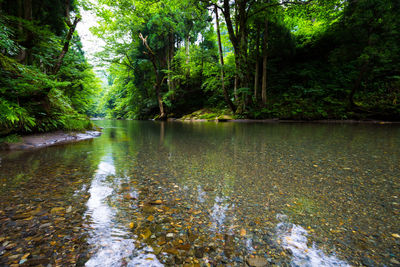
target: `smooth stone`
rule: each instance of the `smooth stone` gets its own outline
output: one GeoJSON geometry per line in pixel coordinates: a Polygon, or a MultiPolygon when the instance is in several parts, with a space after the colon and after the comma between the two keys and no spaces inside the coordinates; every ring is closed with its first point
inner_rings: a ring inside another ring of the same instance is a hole
{"type": "Polygon", "coordinates": [[[173,233],[169,233],[165,236],[168,238],[173,238],[174,236],[174,234],[173,233]]]}
{"type": "Polygon", "coordinates": [[[392,264],[400,266],[400,262],[393,258],[389,261],[392,263],[392,264]]]}
{"type": "Polygon", "coordinates": [[[203,258],[204,254],[204,248],[202,247],[195,247],[195,249],[194,253],[196,258],[203,258]]]}
{"type": "Polygon", "coordinates": [[[46,258],[31,258],[33,259],[29,259],[27,262],[23,263],[28,266],[29,266],[46,265],[50,263],[50,260],[46,258]]]}
{"type": "Polygon", "coordinates": [[[175,264],[179,265],[183,264],[183,259],[179,258],[181,257],[175,256],[174,261],[175,259],[175,264]]]}
{"type": "Polygon", "coordinates": [[[377,265],[373,260],[369,258],[364,256],[361,260],[361,261],[364,266],[371,267],[377,266],[377,265]]]}
{"type": "Polygon", "coordinates": [[[252,258],[248,258],[247,261],[248,265],[254,267],[263,267],[268,265],[269,263],[265,258],[261,257],[256,257],[252,258]]]}
{"type": "Polygon", "coordinates": [[[51,209],[50,213],[53,214],[58,214],[63,213],[65,212],[65,208],[63,207],[55,207],[51,209]]]}

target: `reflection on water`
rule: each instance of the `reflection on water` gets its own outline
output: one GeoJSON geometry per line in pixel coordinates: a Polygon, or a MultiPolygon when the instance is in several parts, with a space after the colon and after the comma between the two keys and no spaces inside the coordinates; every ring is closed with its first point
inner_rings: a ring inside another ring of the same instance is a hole
{"type": "MultiPolygon", "coordinates": [[[[119,179],[115,179],[116,172],[111,155],[105,155],[99,164],[96,173],[89,189],[90,197],[87,203],[88,208],[86,215],[89,219],[90,236],[88,243],[92,245],[91,258],[84,264],[89,267],[102,266],[120,266],[124,265],[131,266],[159,266],[161,265],[153,254],[151,248],[146,248],[139,253],[136,252],[134,242],[127,228],[115,219],[118,207],[111,207],[110,205],[114,186],[120,186],[119,179]],[[111,177],[112,182],[108,181],[111,177]]],[[[134,191],[128,195],[133,198],[138,194],[134,191]]]]}
{"type": "MultiPolygon", "coordinates": [[[[283,247],[291,251],[292,255],[292,259],[291,266],[302,266],[306,267],[319,266],[327,267],[334,266],[344,266],[342,267],[350,266],[347,262],[340,260],[334,255],[327,256],[322,250],[321,252],[313,242],[311,247],[308,246],[308,241],[307,237],[308,233],[303,227],[288,222],[283,221],[277,224],[276,230],[277,236],[283,247]]],[[[277,216],[278,219],[283,218],[287,219],[287,216],[279,214],[277,216]]]]}
{"type": "MultiPolygon", "coordinates": [[[[228,227],[226,220],[226,213],[229,208],[229,204],[224,203],[224,199],[223,199],[218,196],[216,196],[214,205],[211,210],[212,210],[211,214],[210,215],[210,220],[212,223],[212,227],[215,231],[219,232],[223,232],[224,229],[227,224],[228,227]]],[[[234,208],[234,207],[235,206],[231,207],[234,208]]]]}
{"type": "Polygon", "coordinates": [[[107,203],[107,198],[112,194],[113,190],[106,180],[109,175],[115,175],[115,168],[113,164],[111,156],[105,156],[101,161],[99,165],[94,178],[89,189],[90,197],[87,203],[88,209],[86,215],[90,217],[91,226],[90,227],[91,231],[88,243],[93,245],[93,249],[95,252],[86,264],[86,266],[110,266],[113,264],[120,265],[131,255],[134,248],[133,241],[124,237],[129,236],[127,232],[113,221],[115,214],[115,210],[110,207],[107,203]]]}
{"type": "Polygon", "coordinates": [[[398,223],[400,212],[400,127],[395,125],[284,124],[190,123],[119,121],[96,121],[104,130],[104,134],[94,140],[48,148],[30,152],[0,154],[0,265],[23,264],[77,266],[149,266],[202,265],[261,266],[266,265],[289,266],[395,266],[400,264],[400,227],[398,223]]]}

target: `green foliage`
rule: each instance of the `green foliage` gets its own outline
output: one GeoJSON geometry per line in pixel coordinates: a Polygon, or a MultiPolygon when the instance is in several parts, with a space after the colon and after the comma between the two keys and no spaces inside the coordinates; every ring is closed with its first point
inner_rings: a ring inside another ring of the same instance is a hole
{"type": "Polygon", "coordinates": [[[16,134],[11,134],[13,135],[9,135],[5,137],[0,137],[0,144],[3,143],[17,143],[21,141],[21,137],[20,136],[16,134]]]}
{"type": "MultiPolygon", "coordinates": [[[[11,2],[6,1],[5,10],[9,8],[7,17],[0,14],[0,122],[0,136],[18,133],[45,132],[59,129],[72,130],[83,130],[93,127],[90,121],[86,116],[100,90],[100,82],[95,76],[90,65],[86,61],[82,52],[78,35],[74,37],[70,48],[64,59],[61,70],[55,75],[50,75],[63,44],[63,37],[58,36],[59,26],[44,24],[45,17],[41,17],[37,20],[26,20],[14,16],[11,2]]],[[[62,20],[65,13],[60,14],[62,20]]]]}
{"type": "MultiPolygon", "coordinates": [[[[181,116],[203,108],[216,108],[220,110],[227,108],[222,89],[221,68],[224,72],[224,85],[228,92],[228,96],[238,107],[236,116],[253,118],[318,119],[383,119],[400,120],[400,43],[400,21],[396,11],[399,7],[398,1],[390,0],[329,1],[319,0],[298,4],[282,5],[282,1],[230,1],[230,17],[237,36],[245,27],[239,49],[235,48],[228,30],[228,22],[224,16],[227,12],[220,14],[220,24],[224,66],[219,63],[216,32],[209,12],[215,3],[224,8],[221,1],[184,1],[168,0],[154,1],[142,0],[138,1],[128,0],[116,1],[102,0],[97,8],[101,21],[95,32],[107,42],[107,48],[100,55],[112,62],[109,73],[113,81],[104,93],[97,109],[99,113],[111,118],[153,118],[160,112],[155,87],[157,72],[162,80],[159,92],[164,107],[171,116],[181,116]],[[138,37],[141,32],[154,53],[157,71],[155,72],[147,50],[138,37]],[[263,70],[266,74],[267,88],[267,104],[261,104],[261,87],[263,70]],[[242,3],[246,4],[245,24],[237,25],[242,17],[239,8],[242,3]],[[256,63],[259,69],[257,95],[255,95],[256,63]],[[263,54],[267,54],[267,67],[263,69],[263,54]],[[269,28],[265,32],[266,20],[269,28]],[[173,40],[171,49],[171,35],[173,40]]],[[[203,114],[203,119],[209,119],[215,115],[203,114]]]]}

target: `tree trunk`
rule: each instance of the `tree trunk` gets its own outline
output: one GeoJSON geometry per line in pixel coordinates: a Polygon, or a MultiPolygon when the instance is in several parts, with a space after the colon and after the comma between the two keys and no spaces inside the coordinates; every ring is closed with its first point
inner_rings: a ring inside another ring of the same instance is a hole
{"type": "Polygon", "coordinates": [[[239,27],[237,38],[238,36],[239,43],[238,58],[240,59],[239,64],[239,75],[240,87],[245,88],[249,88],[249,79],[248,60],[248,41],[247,20],[247,16],[246,5],[247,1],[239,1],[238,4],[238,16],[237,14],[239,27]]]}
{"type": "Polygon", "coordinates": [[[268,50],[267,52],[268,46],[268,20],[265,20],[264,38],[263,41],[263,65],[262,84],[262,102],[263,106],[266,106],[267,104],[267,66],[268,50]]]}
{"type": "Polygon", "coordinates": [[[57,74],[61,67],[63,60],[69,49],[71,39],[78,23],[81,19],[80,17],[75,17],[74,22],[71,24],[68,20],[69,30],[65,40],[63,48],[59,56],[58,57],[52,72],[53,75],[57,74]]]}
{"type": "Polygon", "coordinates": [[[156,75],[156,81],[154,86],[157,97],[157,99],[160,111],[160,115],[158,119],[161,120],[165,120],[166,118],[166,113],[164,109],[163,103],[160,90],[161,86],[161,82],[160,79],[159,74],[156,68],[155,67],[156,75]]]}
{"type": "Polygon", "coordinates": [[[167,51],[166,56],[168,74],[167,75],[167,81],[168,91],[170,91],[172,90],[171,81],[171,59],[170,40],[170,36],[168,36],[168,40],[166,48],[167,51]]]}
{"type": "MultiPolygon", "coordinates": [[[[17,11],[17,17],[19,18],[23,18],[23,9],[22,0],[18,0],[17,5],[18,10],[17,11]]],[[[18,33],[21,38],[23,33],[23,28],[22,21],[18,21],[18,33]]]]}
{"type": "MultiPolygon", "coordinates": [[[[26,34],[26,39],[23,45],[26,49],[25,51],[21,51],[21,54],[19,58],[20,62],[24,62],[25,64],[30,65],[33,63],[32,55],[33,41],[33,33],[29,30],[27,30],[25,34],[26,34]]],[[[28,21],[32,21],[33,20],[32,7],[32,0],[24,0],[24,19],[28,21]]]]}
{"type": "Polygon", "coordinates": [[[368,60],[365,60],[365,61],[361,67],[358,75],[356,80],[355,81],[351,91],[349,95],[349,103],[351,108],[353,108],[357,106],[354,101],[354,96],[356,92],[360,91],[362,86],[362,82],[364,79],[365,74],[367,73],[368,67],[368,60]]]}
{"type": "Polygon", "coordinates": [[[224,82],[224,63],[222,47],[220,31],[218,14],[218,10],[216,5],[215,4],[215,8],[216,24],[218,41],[219,53],[221,68],[221,78],[222,88],[225,100],[232,112],[234,112],[236,111],[236,107],[235,106],[230,99],[226,88],[224,82]]]}
{"type": "Polygon", "coordinates": [[[260,31],[258,27],[257,32],[255,48],[255,54],[256,58],[255,71],[254,90],[254,98],[256,103],[258,103],[258,98],[259,80],[259,47],[260,35],[260,31]]]}
{"type": "MultiPolygon", "coordinates": [[[[238,99],[238,96],[237,92],[239,80],[238,74],[236,73],[235,72],[234,83],[234,98],[237,103],[238,99]]],[[[236,68],[237,70],[237,67],[236,68]]]]}
{"type": "Polygon", "coordinates": [[[157,67],[157,63],[156,59],[155,54],[148,44],[147,41],[147,37],[143,37],[143,36],[140,32],[139,37],[142,40],[143,44],[147,50],[148,51],[143,53],[147,55],[148,55],[152,64],[154,72],[155,72],[156,78],[154,85],[154,89],[156,94],[160,112],[159,120],[165,120],[167,117],[163,104],[162,98],[161,95],[161,89],[162,79],[161,79],[159,71],[157,67]]]}
{"type": "Polygon", "coordinates": [[[186,61],[186,69],[187,67],[186,72],[187,70],[186,75],[188,79],[190,76],[190,65],[189,67],[190,59],[190,38],[189,34],[188,34],[185,39],[185,45],[186,61]]]}
{"type": "MultiPolygon", "coordinates": [[[[236,75],[235,80],[235,99],[238,100],[237,89],[249,87],[249,74],[247,56],[248,39],[247,32],[247,11],[246,9],[247,5],[247,1],[236,1],[235,16],[235,28],[234,30],[231,17],[230,6],[230,0],[224,0],[223,5],[223,13],[228,31],[229,37],[231,41],[234,48],[235,60],[236,75]]],[[[246,97],[241,104],[243,105],[250,100],[246,97]]]]}
{"type": "MultiPolygon", "coordinates": [[[[174,69],[173,63],[175,50],[175,35],[173,34],[171,34],[170,39],[170,59],[171,71],[175,70],[174,69]]],[[[171,76],[171,89],[174,90],[175,88],[175,84],[171,76]]]]}
{"type": "Polygon", "coordinates": [[[167,50],[168,48],[167,54],[167,58],[168,76],[168,83],[167,81],[168,86],[168,90],[170,91],[174,90],[174,88],[172,78],[172,63],[174,56],[174,37],[172,32],[168,37],[168,43],[167,50]]]}
{"type": "MultiPolygon", "coordinates": [[[[234,48],[235,58],[236,59],[236,56],[238,52],[237,29],[237,26],[236,29],[236,34],[235,31],[231,17],[230,6],[230,1],[228,0],[224,0],[223,5],[223,13],[227,28],[230,40],[234,48]]],[[[238,83],[238,63],[236,60],[235,64],[235,66],[236,72],[235,70],[234,90],[234,96],[236,102],[238,99],[237,91],[238,83]]]]}
{"type": "Polygon", "coordinates": [[[24,19],[30,21],[32,21],[32,0],[24,0],[24,19]]]}
{"type": "MultiPolygon", "coordinates": [[[[364,78],[368,71],[369,60],[368,59],[364,59],[364,61],[361,66],[357,79],[355,81],[351,91],[349,95],[349,103],[351,108],[353,108],[357,106],[354,101],[354,96],[356,92],[361,90],[362,86],[362,82],[364,79],[364,78]]],[[[371,26],[368,30],[368,46],[369,48],[372,44],[372,40],[371,36],[373,32],[373,31],[371,26]]]]}

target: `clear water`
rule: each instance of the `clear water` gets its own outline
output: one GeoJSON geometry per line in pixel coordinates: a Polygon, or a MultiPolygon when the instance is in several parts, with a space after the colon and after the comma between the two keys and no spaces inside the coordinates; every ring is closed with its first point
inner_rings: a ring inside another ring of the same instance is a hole
{"type": "Polygon", "coordinates": [[[160,266],[165,265],[214,266],[221,265],[242,266],[248,264],[291,266],[346,266],[351,265],[396,266],[400,260],[400,168],[400,125],[307,124],[217,123],[146,122],[136,121],[95,121],[104,128],[103,135],[96,139],[30,151],[18,151],[0,154],[0,265],[31,264],[74,266],[160,266]]]}

